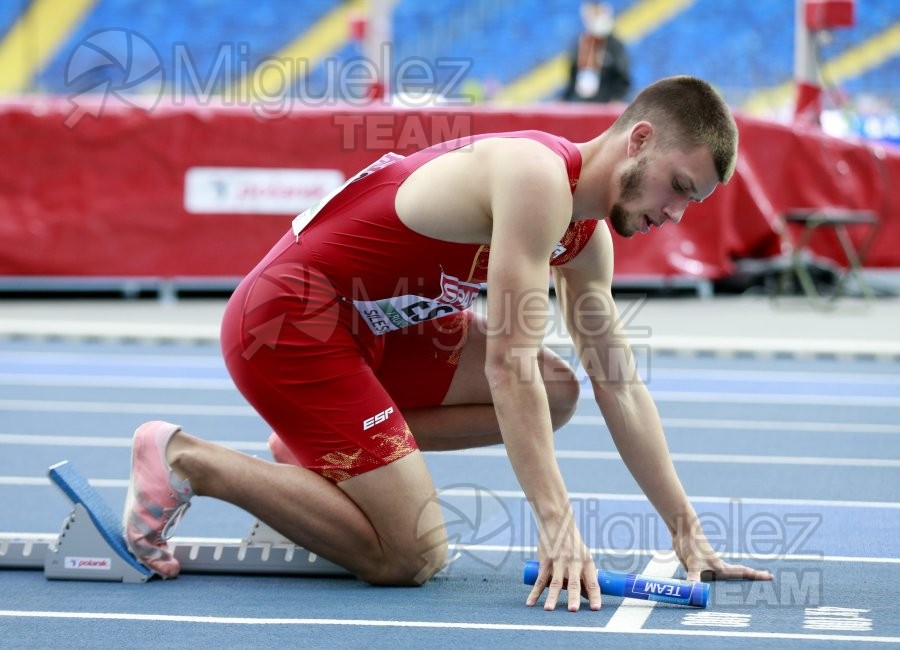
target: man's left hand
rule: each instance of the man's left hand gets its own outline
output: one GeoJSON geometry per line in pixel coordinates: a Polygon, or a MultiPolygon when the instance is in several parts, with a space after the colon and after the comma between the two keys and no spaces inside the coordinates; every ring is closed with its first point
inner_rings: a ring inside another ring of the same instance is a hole
{"type": "Polygon", "coordinates": [[[703,578],[715,580],[773,580],[773,575],[769,571],[755,569],[744,565],[725,562],[712,547],[703,533],[679,535],[673,536],[673,546],[676,554],[687,572],[687,580],[694,581],[699,581],[703,578]]]}

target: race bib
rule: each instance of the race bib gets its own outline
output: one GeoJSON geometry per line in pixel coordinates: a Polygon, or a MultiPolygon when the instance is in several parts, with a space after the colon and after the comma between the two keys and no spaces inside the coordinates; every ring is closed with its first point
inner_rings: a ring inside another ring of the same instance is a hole
{"type": "Polygon", "coordinates": [[[441,293],[436,299],[413,295],[405,295],[371,301],[352,301],[370,328],[377,336],[423,322],[463,311],[471,306],[479,294],[482,285],[462,281],[455,277],[442,273],[441,278],[441,293]]]}

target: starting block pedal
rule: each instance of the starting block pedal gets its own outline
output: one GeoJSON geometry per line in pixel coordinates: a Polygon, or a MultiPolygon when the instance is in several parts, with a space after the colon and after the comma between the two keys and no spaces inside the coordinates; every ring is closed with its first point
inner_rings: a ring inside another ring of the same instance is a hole
{"type": "Polygon", "coordinates": [[[44,569],[47,579],[69,579],[110,581],[134,583],[146,582],[153,575],[152,571],[138,562],[128,550],[122,533],[123,527],[121,521],[82,475],[67,460],[48,468],[49,479],[73,502],[74,509],[65,521],[56,544],[49,549],[44,558],[44,569]]]}
{"type": "MultiPolygon", "coordinates": [[[[135,559],[128,550],[124,539],[122,522],[98,493],[70,462],[64,461],[49,468],[48,477],[73,504],[73,510],[64,521],[59,535],[31,534],[0,534],[0,568],[27,569],[43,569],[47,579],[105,581],[135,583],[146,582],[155,574],[135,559]]],[[[181,573],[275,575],[295,576],[308,575],[331,576],[349,576],[348,571],[293,543],[264,523],[257,520],[243,539],[174,537],[169,541],[171,550],[181,565],[181,573]]]]}

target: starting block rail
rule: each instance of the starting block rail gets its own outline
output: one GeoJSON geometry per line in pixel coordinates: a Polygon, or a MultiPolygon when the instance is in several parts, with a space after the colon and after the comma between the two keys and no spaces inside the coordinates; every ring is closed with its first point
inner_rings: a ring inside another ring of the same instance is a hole
{"type": "MultiPolygon", "coordinates": [[[[74,510],[65,518],[60,534],[0,533],[0,569],[42,569],[48,579],[104,581],[136,583],[146,582],[155,574],[135,559],[127,549],[122,533],[122,523],[98,493],[70,463],[64,461],[48,469],[49,478],[72,502],[74,510]]],[[[256,521],[244,539],[175,537],[170,540],[170,548],[180,563],[182,573],[279,575],[316,575],[347,576],[349,572],[286,539],[263,522],[256,521]]]]}

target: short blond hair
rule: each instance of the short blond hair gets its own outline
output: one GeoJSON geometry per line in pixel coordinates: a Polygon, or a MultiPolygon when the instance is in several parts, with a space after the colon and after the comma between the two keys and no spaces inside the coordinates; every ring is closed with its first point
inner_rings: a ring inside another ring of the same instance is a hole
{"type": "Polygon", "coordinates": [[[732,113],[720,95],[705,81],[691,76],[676,76],[660,80],[648,86],[639,93],[611,127],[612,132],[626,131],[639,121],[648,121],[660,131],[663,145],[674,146],[687,150],[706,145],[712,155],[719,182],[727,182],[733,174],[737,160],[738,132],[732,113]]]}

